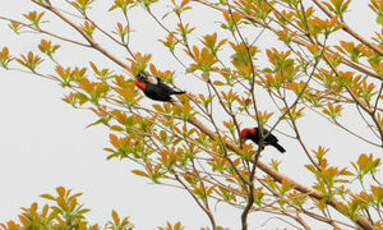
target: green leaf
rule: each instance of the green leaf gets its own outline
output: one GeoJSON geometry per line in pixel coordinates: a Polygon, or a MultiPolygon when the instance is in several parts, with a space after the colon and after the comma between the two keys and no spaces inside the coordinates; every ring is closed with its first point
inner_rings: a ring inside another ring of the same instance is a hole
{"type": "Polygon", "coordinates": [[[383,25],[383,14],[379,14],[376,19],[376,22],[381,25],[383,25]]]}

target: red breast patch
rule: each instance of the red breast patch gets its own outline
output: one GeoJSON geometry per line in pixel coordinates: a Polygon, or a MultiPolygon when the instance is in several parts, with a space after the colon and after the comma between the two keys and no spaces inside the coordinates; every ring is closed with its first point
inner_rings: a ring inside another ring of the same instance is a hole
{"type": "Polygon", "coordinates": [[[142,82],[140,82],[136,77],[135,81],[135,85],[141,89],[141,90],[145,90],[146,86],[146,83],[142,82]]]}

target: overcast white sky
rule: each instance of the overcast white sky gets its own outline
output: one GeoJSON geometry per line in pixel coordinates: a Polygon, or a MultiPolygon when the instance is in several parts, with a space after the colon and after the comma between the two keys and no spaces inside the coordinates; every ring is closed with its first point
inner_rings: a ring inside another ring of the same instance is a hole
{"type": "MultiPolygon", "coordinates": [[[[31,75],[15,72],[6,72],[1,69],[0,100],[1,111],[0,116],[0,184],[1,188],[0,199],[0,223],[15,217],[20,211],[20,207],[29,206],[33,201],[44,202],[37,195],[44,193],[53,193],[56,187],[62,185],[75,191],[85,193],[81,199],[92,211],[88,215],[93,222],[104,223],[109,219],[111,210],[115,209],[122,215],[130,216],[138,229],[152,229],[169,221],[173,222],[180,221],[190,230],[209,225],[208,220],[185,192],[162,186],[150,185],[143,179],[131,174],[132,163],[118,160],[106,161],[103,148],[108,146],[108,131],[102,127],[84,128],[96,118],[89,111],[78,111],[61,101],[64,91],[54,82],[37,78],[31,75]]],[[[342,131],[315,117],[303,119],[301,124],[304,128],[304,139],[311,148],[316,148],[320,143],[334,150],[329,157],[332,162],[340,162],[344,165],[355,159],[359,153],[381,153],[380,149],[373,148],[350,136],[344,136],[342,131]]],[[[134,35],[132,39],[133,50],[153,54],[153,62],[160,66],[175,65],[170,68],[179,70],[176,75],[183,75],[183,71],[170,58],[156,40],[163,35],[146,15],[139,12],[131,16],[133,29],[140,32],[140,36],[134,35]]],[[[302,173],[309,175],[302,167],[307,161],[297,143],[281,136],[281,141],[288,151],[285,155],[264,156],[264,159],[277,158],[283,161],[281,170],[302,181],[302,173]]],[[[40,37],[35,35],[16,36],[7,27],[5,23],[0,22],[0,48],[7,44],[12,52],[24,52],[35,49],[40,37]]],[[[80,50],[60,42],[65,47],[59,55],[59,60],[66,65],[75,65],[86,64],[90,56],[97,64],[110,65],[108,60],[87,50],[80,50]]],[[[370,26],[375,18],[368,15],[367,0],[358,1],[354,0],[348,23],[369,37],[372,30],[370,26]]],[[[0,15],[21,18],[20,14],[36,8],[26,0],[10,1],[0,5],[0,15]]],[[[219,204],[217,211],[217,220],[220,225],[234,229],[239,229],[239,212],[219,204]]],[[[203,10],[188,15],[189,21],[193,20],[200,28],[202,32],[214,32],[214,21],[219,21],[213,15],[201,17],[203,10]]],[[[277,220],[265,226],[260,226],[267,218],[262,214],[251,214],[250,222],[252,229],[268,229],[287,226],[277,220]]],[[[191,91],[198,91],[198,87],[192,87],[190,79],[181,78],[175,82],[182,87],[186,86],[191,91]]],[[[113,22],[96,11],[93,15],[105,26],[113,22]]],[[[122,56],[127,55],[120,50],[111,47],[110,50],[122,56]]],[[[71,36],[71,30],[64,29],[54,22],[53,26],[60,27],[67,35],[71,36]]],[[[267,40],[260,40],[258,45],[267,45],[267,40]]],[[[97,6],[102,6],[107,1],[98,1],[97,6]]],[[[308,184],[310,176],[304,178],[308,184]]],[[[346,115],[346,122],[353,123],[352,119],[347,120],[346,115]]]]}

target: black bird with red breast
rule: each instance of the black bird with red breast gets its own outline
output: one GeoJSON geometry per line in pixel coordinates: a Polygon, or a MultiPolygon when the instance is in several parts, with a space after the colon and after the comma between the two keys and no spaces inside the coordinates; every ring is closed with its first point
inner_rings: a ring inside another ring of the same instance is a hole
{"type": "MultiPolygon", "coordinates": [[[[259,145],[259,142],[261,137],[260,132],[258,127],[254,127],[256,128],[245,128],[241,130],[240,135],[241,141],[245,141],[245,140],[249,139],[255,143],[255,144],[259,145]]],[[[278,143],[278,139],[272,134],[270,133],[264,140],[264,146],[270,145],[274,147],[279,151],[282,153],[286,152],[286,150],[278,143]]],[[[263,136],[266,136],[267,132],[268,134],[269,132],[267,129],[263,128],[263,136]]]]}
{"type": "Polygon", "coordinates": [[[152,77],[152,79],[153,80],[149,81],[142,71],[136,75],[135,80],[135,85],[142,90],[145,95],[153,100],[161,101],[165,102],[169,102],[173,101],[173,97],[172,99],[170,95],[183,94],[185,93],[185,91],[177,91],[165,84],[160,81],[162,80],[158,77],[152,77]]]}

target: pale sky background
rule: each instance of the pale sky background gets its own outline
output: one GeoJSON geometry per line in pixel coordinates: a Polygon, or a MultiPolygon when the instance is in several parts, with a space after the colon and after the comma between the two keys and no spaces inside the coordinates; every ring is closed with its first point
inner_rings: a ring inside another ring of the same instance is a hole
{"type": "MultiPolygon", "coordinates": [[[[0,69],[0,95],[1,101],[0,128],[0,222],[15,218],[20,211],[20,207],[25,207],[36,201],[41,204],[46,202],[37,195],[44,193],[53,193],[55,188],[62,185],[75,191],[84,193],[80,201],[92,210],[88,215],[90,221],[103,224],[110,219],[111,210],[115,209],[123,216],[130,216],[138,229],[154,229],[168,221],[174,223],[179,220],[189,229],[197,229],[209,225],[208,220],[186,192],[172,188],[156,185],[150,185],[147,180],[131,174],[130,171],[134,168],[131,162],[115,160],[105,161],[107,154],[102,148],[108,147],[108,131],[101,126],[85,129],[87,125],[96,119],[92,112],[76,110],[60,100],[64,94],[64,90],[54,82],[37,78],[34,76],[17,72],[6,72],[0,69]]],[[[303,137],[310,149],[323,145],[332,149],[328,157],[331,162],[345,166],[352,160],[356,160],[359,153],[382,153],[380,149],[368,145],[336,128],[314,115],[310,115],[298,123],[303,128],[303,137]]],[[[132,35],[132,50],[153,54],[153,64],[178,70],[176,84],[193,92],[198,92],[199,88],[191,85],[192,80],[182,76],[184,72],[171,58],[164,48],[157,42],[157,38],[164,38],[164,34],[140,8],[131,15],[132,29],[138,32],[132,35]]],[[[307,160],[297,142],[282,136],[279,139],[288,151],[285,155],[279,155],[267,148],[263,160],[277,158],[282,161],[281,171],[296,179],[309,185],[311,176],[303,167],[307,160]]],[[[25,53],[30,50],[37,51],[36,45],[41,38],[35,34],[15,35],[8,29],[5,23],[0,22],[0,49],[5,45],[9,46],[12,53],[25,53]]],[[[66,65],[85,65],[90,59],[102,66],[111,66],[110,62],[95,52],[81,48],[81,50],[66,43],[60,42],[63,47],[56,58],[66,65]]],[[[346,18],[347,22],[364,35],[370,37],[375,17],[369,11],[366,0],[354,0],[350,8],[352,10],[346,18]]],[[[214,23],[223,19],[215,18],[211,11],[198,10],[187,14],[186,20],[198,26],[202,33],[214,33],[214,23]]],[[[21,19],[21,14],[37,8],[26,0],[10,1],[0,5],[0,15],[21,19]]],[[[219,204],[216,214],[218,224],[231,229],[239,229],[240,211],[219,204]]],[[[292,228],[277,220],[273,220],[265,226],[260,225],[268,218],[262,213],[252,214],[249,219],[251,229],[259,229],[292,228]]],[[[113,1],[98,1],[95,6],[96,12],[90,14],[102,25],[111,26],[112,20],[97,11],[98,7],[113,1]]],[[[74,33],[53,19],[50,28],[58,28],[70,37],[74,33]]],[[[266,34],[257,44],[258,46],[272,45],[266,34]]],[[[123,50],[110,47],[111,52],[121,56],[126,56],[123,50]]],[[[344,121],[350,124],[357,123],[345,114],[344,121]]],[[[154,8],[166,12],[166,6],[156,4],[154,8]]],[[[321,226],[316,229],[327,229],[329,226],[321,226]]],[[[267,102],[260,102],[261,106],[267,106],[267,102]]],[[[362,127],[360,133],[366,132],[362,127]]]]}

